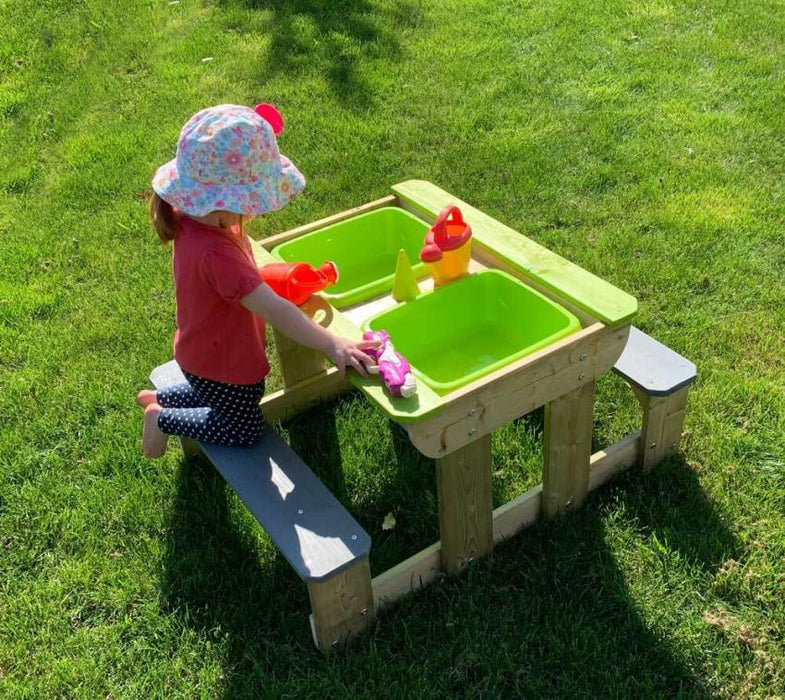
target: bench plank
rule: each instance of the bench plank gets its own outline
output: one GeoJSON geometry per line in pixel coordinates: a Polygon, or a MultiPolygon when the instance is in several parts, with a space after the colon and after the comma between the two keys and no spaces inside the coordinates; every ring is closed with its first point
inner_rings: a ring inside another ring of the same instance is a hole
{"type": "MultiPolygon", "coordinates": [[[[303,580],[310,583],[324,582],[369,555],[370,537],[289,446],[269,426],[266,435],[252,447],[232,447],[198,443],[201,449],[274,541],[285,558],[303,580]]],[[[157,388],[185,380],[176,362],[172,361],[153,370],[149,378],[157,388]]]]}
{"type": "Polygon", "coordinates": [[[621,355],[614,366],[613,370],[642,391],[651,396],[667,396],[692,383],[697,377],[696,365],[674,351],[633,326],[630,331],[627,343],[621,355]]]}

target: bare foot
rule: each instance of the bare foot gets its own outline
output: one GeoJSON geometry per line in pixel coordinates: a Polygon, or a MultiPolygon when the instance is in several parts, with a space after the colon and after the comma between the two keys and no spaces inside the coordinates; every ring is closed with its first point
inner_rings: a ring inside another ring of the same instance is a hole
{"type": "Polygon", "coordinates": [[[162,432],[158,426],[158,417],[162,409],[160,405],[154,403],[147,406],[145,410],[142,441],[143,453],[145,457],[152,458],[160,458],[165,454],[168,440],[168,435],[162,432]]]}
{"type": "Polygon", "coordinates": [[[150,390],[141,390],[137,395],[137,403],[140,407],[145,408],[149,405],[157,402],[157,396],[156,391],[150,390]]]}

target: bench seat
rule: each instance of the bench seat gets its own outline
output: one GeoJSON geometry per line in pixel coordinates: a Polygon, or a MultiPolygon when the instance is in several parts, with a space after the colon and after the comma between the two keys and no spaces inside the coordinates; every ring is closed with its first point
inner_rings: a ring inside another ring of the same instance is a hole
{"type": "Polygon", "coordinates": [[[653,396],[667,396],[694,382],[697,376],[696,366],[691,362],[663,344],[633,326],[630,331],[627,343],[621,355],[615,364],[613,370],[628,382],[647,394],[653,396]]]}
{"type": "MultiPolygon", "coordinates": [[[[298,456],[269,426],[266,435],[252,447],[231,447],[199,443],[199,447],[274,541],[282,554],[302,579],[307,582],[323,582],[368,556],[370,548],[370,537],[298,456]]],[[[157,388],[185,381],[179,366],[173,361],[154,370],[149,377],[157,388]]]]}
{"type": "MultiPolygon", "coordinates": [[[[187,439],[179,439],[186,456],[201,451],[234,490],[274,542],[283,555],[307,586],[312,609],[311,628],[316,647],[325,651],[360,632],[374,617],[375,611],[368,556],[371,543],[370,537],[299,457],[269,426],[266,435],[252,447],[218,446],[187,439]]],[[[186,380],[176,362],[172,361],[154,369],[149,378],[157,389],[186,380]]]]}
{"type": "Polygon", "coordinates": [[[674,351],[638,329],[631,327],[627,344],[613,369],[629,383],[644,412],[640,436],[639,463],[645,472],[679,449],[686,412],[689,389],[697,377],[697,370],[694,364],[674,351]]]}

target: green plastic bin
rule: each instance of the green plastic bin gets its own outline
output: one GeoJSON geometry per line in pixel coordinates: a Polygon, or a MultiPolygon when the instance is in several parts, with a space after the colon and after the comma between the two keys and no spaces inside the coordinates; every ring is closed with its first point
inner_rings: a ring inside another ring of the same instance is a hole
{"type": "Polygon", "coordinates": [[[520,358],[536,351],[580,329],[580,322],[573,314],[508,274],[493,269],[470,275],[382,313],[365,322],[365,330],[387,330],[397,350],[406,357],[416,375],[441,395],[446,394],[520,358]]]}
{"type": "Polygon", "coordinates": [[[398,252],[402,247],[409,257],[416,277],[427,276],[427,268],[419,259],[419,252],[429,226],[413,215],[398,207],[384,207],[328,226],[279,245],[271,251],[274,256],[285,262],[306,262],[317,267],[327,260],[335,261],[339,271],[339,281],[320,294],[336,307],[341,308],[378,296],[392,289],[398,252]]]}

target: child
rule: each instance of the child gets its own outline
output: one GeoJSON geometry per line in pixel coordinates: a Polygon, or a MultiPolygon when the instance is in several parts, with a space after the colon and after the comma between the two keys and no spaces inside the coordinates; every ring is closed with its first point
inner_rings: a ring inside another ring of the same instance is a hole
{"type": "Polygon", "coordinates": [[[276,295],[262,280],[242,225],[256,216],[283,207],[305,187],[304,177],[290,161],[279,154],[275,136],[283,126],[278,113],[267,104],[253,109],[234,105],[222,105],[197,112],[185,125],[179,137],[176,158],[158,169],[152,182],[151,221],[162,242],[174,241],[173,268],[177,311],[174,356],[188,381],[159,391],[142,390],[136,400],[145,410],[142,446],[146,457],[156,458],[164,455],[169,434],[217,444],[251,445],[265,432],[260,404],[269,367],[265,351],[265,318],[289,338],[326,354],[343,374],[349,365],[365,376],[365,365],[376,364],[363,350],[377,344],[339,338],[305,316],[291,303],[276,295]]]}

